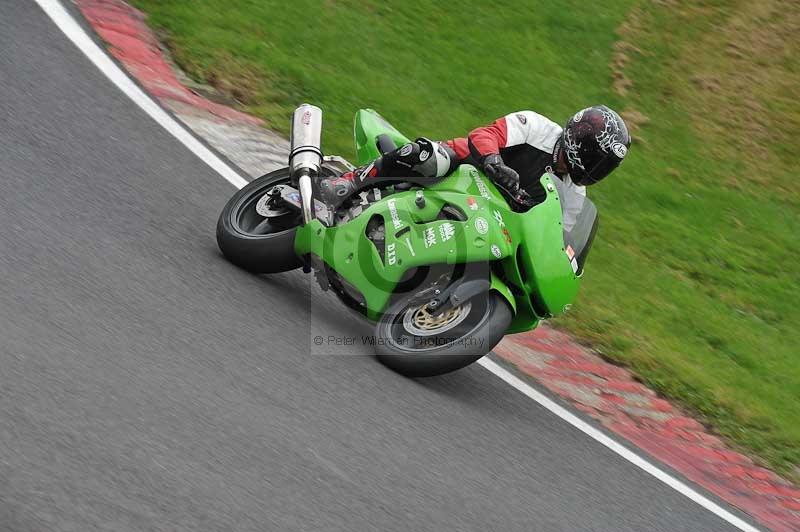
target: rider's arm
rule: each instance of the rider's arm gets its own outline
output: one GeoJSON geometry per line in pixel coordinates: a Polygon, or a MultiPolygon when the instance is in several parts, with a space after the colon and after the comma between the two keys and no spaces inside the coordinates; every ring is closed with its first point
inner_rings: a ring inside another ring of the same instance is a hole
{"type": "Polygon", "coordinates": [[[527,143],[540,150],[548,152],[552,152],[556,140],[560,134],[562,128],[545,117],[532,111],[526,110],[509,114],[496,120],[492,124],[475,129],[468,135],[468,143],[471,155],[479,162],[483,161],[487,156],[500,153],[501,149],[527,143]]]}

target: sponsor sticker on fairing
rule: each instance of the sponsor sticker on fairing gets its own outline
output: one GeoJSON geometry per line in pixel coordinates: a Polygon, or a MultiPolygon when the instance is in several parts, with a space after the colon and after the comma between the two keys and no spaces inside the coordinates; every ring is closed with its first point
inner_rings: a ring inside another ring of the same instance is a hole
{"type": "Polygon", "coordinates": [[[476,231],[480,234],[483,235],[487,233],[489,229],[488,223],[486,219],[481,217],[477,217],[474,223],[476,231]]]}
{"type": "Polygon", "coordinates": [[[473,177],[475,183],[478,189],[481,196],[486,199],[492,199],[488,189],[483,181],[479,175],[475,174],[473,177]]]}
{"type": "Polygon", "coordinates": [[[434,228],[428,228],[423,231],[424,244],[426,248],[430,248],[432,246],[437,244],[436,232],[435,232],[434,228]]]}
{"type": "Polygon", "coordinates": [[[497,245],[493,244],[492,244],[490,248],[492,254],[495,258],[499,258],[503,255],[500,249],[497,245]]]}
{"type": "Polygon", "coordinates": [[[569,245],[566,246],[565,252],[569,260],[574,273],[577,273],[578,269],[577,257],[576,257],[574,249],[569,245]]]}
{"type": "Polygon", "coordinates": [[[502,215],[498,210],[493,210],[493,215],[499,227],[503,228],[505,225],[502,215]]]}
{"type": "Polygon", "coordinates": [[[387,201],[387,205],[389,210],[392,222],[394,229],[399,229],[404,226],[403,222],[399,219],[399,215],[397,209],[396,202],[393,198],[387,201]]]}
{"type": "Polygon", "coordinates": [[[396,257],[396,246],[393,242],[386,245],[386,251],[387,261],[389,265],[394,266],[397,260],[396,257]]]}
{"type": "Polygon", "coordinates": [[[439,231],[442,242],[446,242],[454,236],[455,232],[455,228],[450,222],[445,222],[439,226],[439,231]]]}
{"type": "Polygon", "coordinates": [[[478,210],[479,207],[474,197],[470,196],[471,197],[468,197],[466,201],[469,209],[473,210],[474,211],[478,210]]]}

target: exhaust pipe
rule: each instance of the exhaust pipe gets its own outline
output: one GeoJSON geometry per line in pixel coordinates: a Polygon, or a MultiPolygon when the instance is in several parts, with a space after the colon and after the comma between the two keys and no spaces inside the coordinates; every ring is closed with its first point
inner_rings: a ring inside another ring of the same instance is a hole
{"type": "Polygon", "coordinates": [[[322,112],[320,108],[309,104],[303,104],[294,111],[292,119],[291,134],[291,149],[289,159],[289,166],[292,180],[297,182],[301,197],[303,222],[307,225],[314,217],[312,190],[312,179],[317,177],[320,173],[322,161],[321,143],[322,121],[322,112]]]}

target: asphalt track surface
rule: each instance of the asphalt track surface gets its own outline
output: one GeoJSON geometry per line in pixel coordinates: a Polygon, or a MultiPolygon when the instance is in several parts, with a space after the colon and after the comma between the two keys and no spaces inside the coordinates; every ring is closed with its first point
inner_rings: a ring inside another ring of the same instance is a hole
{"type": "Polygon", "coordinates": [[[310,305],[318,305],[323,316],[313,333],[347,336],[364,332],[332,299],[321,295],[299,271],[268,278],[249,275],[228,264],[218,253],[213,234],[218,211],[235,189],[157,125],[96,70],[32,2],[3,0],[0,15],[0,522],[0,530],[281,530],[348,531],[543,530],[672,531],[731,530],[728,524],[604,448],[478,366],[441,378],[416,381],[400,378],[374,361],[369,347],[354,345],[355,356],[319,356],[310,354],[310,305]]]}

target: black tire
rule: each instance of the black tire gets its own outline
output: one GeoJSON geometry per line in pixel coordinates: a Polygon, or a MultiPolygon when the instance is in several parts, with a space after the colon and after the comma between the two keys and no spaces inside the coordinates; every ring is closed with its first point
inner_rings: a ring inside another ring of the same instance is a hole
{"type": "Polygon", "coordinates": [[[299,213],[286,214],[286,219],[278,218],[273,225],[271,220],[261,217],[255,210],[255,205],[266,192],[277,185],[290,183],[288,167],[272,172],[253,180],[231,197],[220,214],[216,230],[218,246],[224,255],[229,261],[250,272],[257,273],[274,273],[292,270],[301,266],[301,262],[294,252],[294,243],[296,228],[302,221],[299,213]],[[261,221],[268,225],[262,227],[261,221]]]}
{"type": "Polygon", "coordinates": [[[394,371],[409,377],[426,377],[439,375],[460,369],[480,359],[499,343],[512,320],[512,312],[505,300],[494,291],[471,298],[467,316],[453,328],[428,336],[418,336],[411,332],[403,322],[409,312],[414,312],[408,300],[401,301],[390,308],[376,324],[375,354],[380,362],[394,371]]]}

